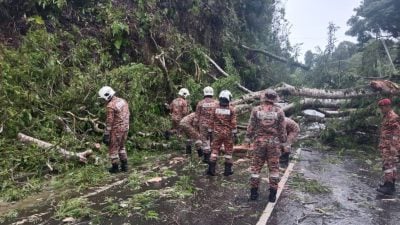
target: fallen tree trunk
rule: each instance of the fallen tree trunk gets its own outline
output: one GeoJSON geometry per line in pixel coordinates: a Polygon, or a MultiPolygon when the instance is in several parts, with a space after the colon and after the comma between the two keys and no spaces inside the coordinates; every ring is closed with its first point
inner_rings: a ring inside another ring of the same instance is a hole
{"type": "Polygon", "coordinates": [[[17,137],[20,142],[28,144],[34,144],[41,148],[48,149],[54,149],[56,150],[66,158],[69,159],[79,159],[79,161],[86,163],[89,157],[93,154],[93,150],[87,150],[83,152],[79,153],[77,153],[71,152],[44,141],[31,137],[22,133],[18,133],[17,137]]]}
{"type": "MultiPolygon", "coordinates": [[[[346,100],[342,100],[320,99],[313,99],[307,98],[301,100],[297,102],[291,103],[287,105],[282,107],[282,108],[286,115],[287,116],[293,115],[296,111],[299,111],[307,109],[314,109],[318,110],[320,108],[325,108],[338,109],[343,106],[350,103],[350,101],[346,100]]],[[[250,104],[238,104],[240,105],[235,105],[235,109],[237,114],[240,115],[245,113],[250,112],[254,105],[250,104]]]]}
{"type": "Polygon", "coordinates": [[[359,88],[346,89],[334,90],[327,90],[308,88],[298,88],[288,84],[284,83],[274,89],[281,95],[301,96],[307,98],[330,99],[346,99],[371,96],[376,94],[372,89],[367,86],[359,88]]]}
{"type": "MultiPolygon", "coordinates": [[[[213,59],[206,54],[203,55],[214,65],[214,66],[223,76],[227,77],[231,76],[223,70],[213,59]]],[[[251,93],[253,92],[242,85],[238,82],[236,82],[237,88],[246,93],[251,93]]],[[[210,75],[215,81],[219,79],[210,75]]]]}
{"type": "Polygon", "coordinates": [[[247,46],[243,45],[239,46],[249,51],[259,53],[264,55],[268,57],[284,63],[285,63],[301,68],[305,70],[310,70],[310,67],[301,63],[293,61],[290,60],[283,57],[281,57],[267,51],[258,49],[251,48],[247,46]]]}
{"type": "MultiPolygon", "coordinates": [[[[324,99],[347,99],[365,97],[375,96],[380,93],[380,94],[393,95],[400,95],[400,88],[397,84],[387,80],[373,80],[369,84],[362,87],[334,90],[328,90],[309,88],[300,88],[284,83],[274,88],[270,88],[278,92],[282,96],[297,96],[309,98],[324,99]]],[[[257,100],[265,90],[254,92],[242,96],[238,99],[233,102],[233,104],[238,105],[257,100]]]]}
{"type": "Polygon", "coordinates": [[[289,116],[293,114],[297,111],[299,111],[307,109],[312,109],[327,108],[338,109],[343,106],[351,102],[344,100],[340,100],[320,99],[311,99],[307,98],[299,101],[300,102],[291,103],[287,105],[282,108],[287,116],[289,116]]]}

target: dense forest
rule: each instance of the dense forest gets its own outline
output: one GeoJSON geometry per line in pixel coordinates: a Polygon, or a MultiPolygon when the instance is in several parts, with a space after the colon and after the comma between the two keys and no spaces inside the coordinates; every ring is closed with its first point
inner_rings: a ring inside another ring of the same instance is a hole
{"type": "MultiPolygon", "coordinates": [[[[285,18],[283,0],[228,0],[224,1],[202,0],[0,0],[0,129],[0,197],[4,202],[21,200],[49,185],[53,187],[74,186],[84,189],[100,183],[109,176],[103,168],[107,163],[107,150],[105,146],[98,147],[104,127],[105,113],[103,103],[97,99],[97,90],[106,84],[114,87],[118,95],[128,100],[132,116],[127,148],[134,165],[145,161],[148,156],[162,151],[153,145],[163,141],[163,132],[171,126],[164,103],[171,101],[182,86],[188,88],[191,93],[190,102],[193,109],[202,96],[202,89],[209,84],[218,92],[224,89],[231,89],[234,99],[246,93],[238,85],[255,92],[284,82],[294,86],[327,89],[355,88],[367,84],[372,79],[386,79],[399,83],[400,69],[400,46],[398,40],[400,33],[400,2],[396,0],[364,0],[348,21],[351,28],[347,33],[358,38],[357,44],[347,41],[338,43],[335,33],[339,28],[333,23],[327,25],[327,45],[307,52],[304,58],[304,66],[300,67],[295,44],[289,42],[289,23],[285,18]],[[67,160],[56,151],[23,144],[17,141],[17,133],[23,133],[73,152],[81,152],[91,148],[100,159],[100,165],[87,165],[67,160]],[[269,52],[286,60],[284,62],[248,49],[242,46],[269,52]],[[225,76],[211,63],[210,58],[230,75],[225,76]]],[[[328,123],[327,128],[320,136],[323,140],[338,147],[360,144],[338,134],[360,131],[369,133],[365,146],[376,143],[376,129],[380,118],[375,103],[379,96],[353,99],[344,106],[354,109],[346,120],[335,120],[328,123]]],[[[181,149],[179,139],[168,146],[172,149],[181,149]]],[[[299,101],[298,97],[286,97],[292,101],[299,101]]],[[[394,98],[395,103],[399,103],[400,99],[394,98]]]]}

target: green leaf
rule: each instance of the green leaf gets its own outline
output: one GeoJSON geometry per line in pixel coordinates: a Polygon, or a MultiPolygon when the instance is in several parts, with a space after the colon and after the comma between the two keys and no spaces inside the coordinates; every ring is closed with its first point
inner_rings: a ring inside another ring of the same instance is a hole
{"type": "Polygon", "coordinates": [[[115,48],[119,50],[120,49],[122,44],[122,40],[120,39],[118,39],[114,41],[114,46],[117,47],[115,48]]]}

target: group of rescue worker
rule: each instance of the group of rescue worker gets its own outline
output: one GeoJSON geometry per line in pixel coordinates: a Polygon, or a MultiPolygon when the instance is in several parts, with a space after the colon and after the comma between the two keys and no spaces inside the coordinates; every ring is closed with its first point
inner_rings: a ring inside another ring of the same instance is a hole
{"type": "MultiPolygon", "coordinates": [[[[228,176],[232,175],[233,155],[234,144],[238,144],[237,118],[234,106],[231,104],[232,100],[232,95],[230,91],[224,90],[219,93],[218,100],[214,99],[214,91],[212,87],[205,87],[203,90],[204,98],[197,103],[195,112],[189,114],[188,103],[186,99],[190,94],[186,88],[182,88],[178,93],[178,97],[169,105],[172,121],[172,129],[168,131],[166,136],[168,137],[172,134],[185,134],[189,138],[186,142],[186,153],[190,155],[193,142],[199,157],[204,157],[203,161],[208,164],[207,175],[212,176],[216,176],[217,159],[221,154],[225,160],[223,176],[228,176]]],[[[258,198],[258,188],[260,181],[260,173],[263,166],[267,161],[270,174],[269,201],[275,202],[278,184],[280,178],[279,173],[279,168],[280,164],[284,166],[289,163],[290,147],[295,141],[300,129],[297,123],[289,118],[285,118],[284,113],[280,107],[275,104],[279,98],[277,93],[272,90],[267,90],[261,97],[262,104],[252,110],[245,140],[247,144],[254,144],[254,149],[252,158],[251,175],[251,184],[250,199],[255,200],[258,198]]]]}
{"type": "MultiPolygon", "coordinates": [[[[207,175],[216,176],[217,159],[222,153],[225,160],[223,176],[229,176],[233,174],[233,154],[234,144],[238,144],[237,116],[232,101],[232,95],[230,91],[224,90],[219,93],[218,100],[214,99],[214,91],[212,87],[206,87],[202,90],[205,98],[198,102],[195,112],[190,113],[189,106],[187,99],[190,95],[189,90],[185,88],[180,89],[177,97],[168,106],[172,121],[172,129],[165,133],[166,139],[173,135],[187,135],[186,153],[191,155],[193,143],[199,157],[203,157],[203,161],[208,164],[207,175]]],[[[250,200],[257,200],[259,195],[260,174],[263,166],[267,163],[269,171],[269,202],[275,202],[280,176],[280,165],[284,167],[288,165],[292,145],[295,141],[300,131],[299,125],[291,119],[286,117],[281,107],[276,104],[280,98],[273,89],[268,89],[260,95],[260,105],[253,108],[251,112],[245,138],[245,143],[253,146],[251,166],[250,191],[250,200]]],[[[124,99],[117,97],[115,92],[110,86],[105,86],[98,91],[99,97],[105,100],[107,113],[106,126],[103,141],[109,148],[109,155],[112,165],[108,172],[112,173],[128,171],[128,160],[125,145],[128,133],[130,116],[128,103],[124,99]]],[[[391,99],[383,99],[377,102],[383,115],[383,121],[381,126],[379,147],[383,161],[384,183],[376,190],[381,193],[390,195],[395,192],[396,169],[397,157],[400,152],[399,146],[400,128],[400,117],[391,109],[391,99]]]]}

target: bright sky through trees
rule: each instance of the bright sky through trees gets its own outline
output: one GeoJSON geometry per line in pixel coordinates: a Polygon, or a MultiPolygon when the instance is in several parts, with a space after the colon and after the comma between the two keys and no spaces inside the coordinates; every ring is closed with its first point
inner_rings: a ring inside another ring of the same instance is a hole
{"type": "Polygon", "coordinates": [[[356,38],[346,36],[345,33],[348,29],[347,20],[356,13],[352,10],[359,6],[362,0],[286,0],[286,17],[292,26],[290,29],[290,40],[292,45],[302,43],[299,60],[303,61],[303,55],[308,50],[314,50],[316,46],[320,46],[323,50],[327,43],[327,28],[330,21],[340,27],[336,35],[339,42],[345,40],[356,41],[356,38]]]}

